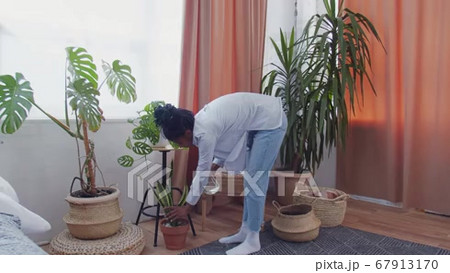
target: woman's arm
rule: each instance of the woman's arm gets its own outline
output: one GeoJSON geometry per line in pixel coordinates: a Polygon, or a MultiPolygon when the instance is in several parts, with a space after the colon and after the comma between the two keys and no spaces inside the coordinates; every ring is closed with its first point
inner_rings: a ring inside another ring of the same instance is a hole
{"type": "Polygon", "coordinates": [[[186,199],[186,202],[191,205],[195,205],[200,198],[205,186],[207,185],[211,172],[212,164],[216,142],[216,137],[208,134],[203,134],[199,136],[198,143],[199,157],[197,169],[191,185],[190,190],[186,199]]]}
{"type": "MultiPolygon", "coordinates": [[[[170,211],[167,215],[167,217],[171,220],[179,219],[182,218],[182,219],[187,218],[187,215],[192,211],[193,211],[194,206],[188,203],[185,204],[187,205],[180,207],[172,207],[170,211]]],[[[220,166],[214,163],[212,163],[211,167],[211,171],[214,172],[222,166],[220,166]]]]}
{"type": "Polygon", "coordinates": [[[190,190],[186,199],[186,206],[175,206],[170,208],[170,212],[166,216],[171,220],[182,218],[184,219],[187,218],[188,213],[193,210],[193,208],[200,198],[204,188],[208,182],[210,173],[217,170],[220,166],[216,164],[212,163],[214,150],[215,149],[216,139],[213,137],[203,134],[198,142],[199,154],[199,159],[197,168],[196,173],[191,185],[190,190]]]}

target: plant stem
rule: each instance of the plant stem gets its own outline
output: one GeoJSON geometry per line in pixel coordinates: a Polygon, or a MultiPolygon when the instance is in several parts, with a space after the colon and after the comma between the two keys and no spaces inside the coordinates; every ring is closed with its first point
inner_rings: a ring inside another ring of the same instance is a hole
{"type": "Polygon", "coordinates": [[[60,127],[70,135],[70,136],[75,137],[83,138],[83,137],[78,135],[70,130],[70,128],[56,118],[51,115],[43,110],[43,109],[38,106],[34,101],[30,101],[33,105],[43,113],[60,127]]]}
{"type": "Polygon", "coordinates": [[[70,125],[68,111],[68,106],[67,102],[68,98],[67,93],[67,62],[68,62],[66,58],[65,71],[65,85],[64,89],[65,91],[64,98],[65,96],[65,114],[66,124],[70,129],[70,125]]]}
{"type": "Polygon", "coordinates": [[[99,86],[98,89],[98,91],[100,91],[103,85],[112,73],[111,71],[105,78],[99,86]]]}
{"type": "MultiPolygon", "coordinates": [[[[80,147],[78,141],[78,137],[75,137],[76,144],[77,148],[77,152],[78,156],[77,158],[79,167],[79,176],[82,182],[82,173],[81,160],[80,147]]],[[[78,119],[78,115],[77,110],[75,110],[75,114],[76,120],[75,119],[77,129],[77,133],[79,134],[80,128],[78,119]]]]}
{"type": "Polygon", "coordinates": [[[90,192],[88,193],[92,194],[95,194],[96,192],[95,176],[94,172],[92,159],[90,156],[93,151],[91,151],[88,135],[87,123],[86,121],[82,119],[82,127],[84,139],[83,140],[85,148],[86,157],[87,165],[87,181],[90,187],[89,186],[90,192]]]}

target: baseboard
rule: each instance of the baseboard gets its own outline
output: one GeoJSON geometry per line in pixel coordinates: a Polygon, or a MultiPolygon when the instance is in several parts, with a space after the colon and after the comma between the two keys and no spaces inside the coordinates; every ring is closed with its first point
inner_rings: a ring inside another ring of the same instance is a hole
{"type": "Polygon", "coordinates": [[[350,195],[350,198],[357,200],[369,202],[392,207],[402,208],[402,203],[396,203],[386,200],[369,197],[356,195],[350,195]]]}

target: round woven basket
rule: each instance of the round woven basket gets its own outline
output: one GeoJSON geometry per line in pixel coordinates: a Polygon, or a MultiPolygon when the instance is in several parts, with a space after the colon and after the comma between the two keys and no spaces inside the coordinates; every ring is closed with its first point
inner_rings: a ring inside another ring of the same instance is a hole
{"type": "Polygon", "coordinates": [[[343,222],[346,210],[347,200],[350,197],[345,192],[338,190],[330,188],[323,187],[319,187],[321,192],[328,191],[336,194],[337,197],[330,199],[322,197],[318,197],[312,196],[309,190],[303,190],[296,192],[294,196],[294,200],[295,204],[304,204],[311,205],[314,211],[315,215],[319,218],[321,222],[321,226],[326,227],[331,227],[340,225],[343,222]]]}
{"type": "Polygon", "coordinates": [[[141,253],[145,246],[145,241],[144,234],[141,228],[130,223],[123,223],[119,231],[112,236],[103,239],[91,240],[83,240],[75,238],[68,230],[65,230],[53,238],[50,243],[49,253],[55,255],[136,255],[141,253]]]}
{"type": "Polygon", "coordinates": [[[114,191],[109,195],[92,198],[84,198],[74,197],[70,195],[66,197],[66,201],[70,204],[70,210],[63,218],[71,234],[75,237],[81,239],[99,239],[108,237],[116,233],[120,229],[123,216],[123,212],[119,205],[119,200],[120,191],[116,188],[100,187],[102,189],[114,191]]]}
{"type": "Polygon", "coordinates": [[[319,235],[320,221],[315,215],[310,205],[301,204],[299,205],[292,205],[281,207],[277,201],[273,201],[273,205],[278,209],[278,214],[272,221],[273,230],[275,235],[283,240],[297,242],[302,242],[314,240],[319,235]]]}

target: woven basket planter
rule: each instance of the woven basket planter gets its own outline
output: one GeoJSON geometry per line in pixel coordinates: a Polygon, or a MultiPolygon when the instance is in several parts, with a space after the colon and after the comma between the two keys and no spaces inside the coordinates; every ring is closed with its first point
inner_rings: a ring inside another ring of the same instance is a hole
{"type": "Polygon", "coordinates": [[[70,210],[63,218],[71,234],[78,239],[100,239],[108,237],[116,233],[120,229],[123,215],[123,211],[119,206],[119,202],[118,200],[120,193],[119,189],[114,188],[114,192],[108,195],[92,198],[82,198],[74,197],[69,195],[66,199],[70,206],[70,210]]]}
{"type": "Polygon", "coordinates": [[[347,200],[350,197],[345,192],[338,190],[330,188],[323,187],[319,187],[321,192],[330,192],[336,195],[334,198],[317,197],[313,196],[309,190],[302,190],[294,192],[294,202],[297,204],[304,204],[311,205],[314,211],[315,215],[319,218],[321,222],[321,226],[326,227],[333,227],[342,224],[346,212],[347,200]]]}
{"type": "Polygon", "coordinates": [[[278,213],[272,221],[273,232],[278,237],[283,240],[297,242],[304,242],[314,240],[319,235],[320,221],[315,215],[310,205],[301,204],[299,205],[292,205],[281,207],[277,201],[273,201],[273,205],[278,209],[278,213]]]}

